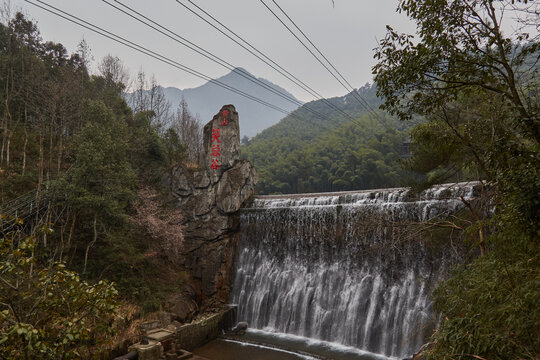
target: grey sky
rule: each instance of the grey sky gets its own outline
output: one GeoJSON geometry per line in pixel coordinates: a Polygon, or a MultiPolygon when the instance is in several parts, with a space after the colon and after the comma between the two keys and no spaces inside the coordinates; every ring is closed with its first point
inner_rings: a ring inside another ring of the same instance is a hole
{"type": "MultiPolygon", "coordinates": [[[[333,8],[331,0],[279,0],[278,2],[353,85],[359,87],[372,79],[370,69],[374,62],[372,55],[377,39],[384,36],[386,24],[391,24],[403,31],[413,31],[414,27],[404,16],[395,13],[396,1],[336,0],[333,8]]],[[[346,92],[287,31],[258,0],[193,0],[198,4],[268,55],[297,77],[326,97],[342,95],[346,92]]],[[[123,2],[201,46],[214,53],[236,66],[242,66],[257,76],[265,78],[284,87],[300,99],[307,101],[312,99],[309,95],[247,52],[186,10],[174,0],[143,1],[139,0],[124,0],[123,2]]],[[[89,44],[96,64],[107,52],[117,56],[123,60],[132,74],[141,68],[148,74],[155,74],[157,81],[164,86],[187,88],[201,85],[204,81],[159,62],[52,15],[21,0],[11,0],[12,9],[21,9],[36,21],[45,39],[63,43],[70,52],[75,51],[77,43],[84,37],[89,44]]],[[[139,23],[99,0],[47,0],[48,3],[174,59],[213,77],[224,75],[227,70],[139,23]]]]}

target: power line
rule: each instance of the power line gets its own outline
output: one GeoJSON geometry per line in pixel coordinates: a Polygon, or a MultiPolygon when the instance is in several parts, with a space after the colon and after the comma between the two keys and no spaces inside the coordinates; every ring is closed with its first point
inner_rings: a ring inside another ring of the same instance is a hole
{"type": "Polygon", "coordinates": [[[264,0],[259,0],[274,16],[303,46],[347,91],[352,91],[353,96],[367,112],[374,116],[384,127],[390,128],[366,101],[360,95],[331,63],[313,43],[307,36],[286,13],[277,3],[275,0],[271,0],[280,10],[294,25],[310,43],[322,56],[330,65],[335,70],[337,74],[341,76],[343,80],[339,79],[330,69],[294,32],[268,5],[264,0]]]}
{"type": "Polygon", "coordinates": [[[262,52],[256,48],[217,19],[208,12],[190,0],[187,0],[195,7],[220,25],[248,46],[260,55],[254,53],[236,40],[192,9],[180,1],[176,0],[176,2],[182,6],[228,38],[262,61],[308,93],[315,97],[319,96],[316,91],[311,88],[286,70],[262,52]],[[279,68],[280,69],[275,69],[274,65],[279,68]],[[265,59],[260,58],[259,55],[265,58],[265,59]],[[267,60],[273,64],[269,64],[266,60],[267,60]]]}
{"type": "Polygon", "coordinates": [[[361,97],[356,90],[328,59],[310,39],[301,29],[296,23],[282,8],[275,0],[271,0],[287,18],[313,47],[323,58],[340,77],[349,87],[351,90],[352,88],[353,96],[358,95],[357,99],[363,101],[363,103],[373,111],[374,111],[367,101],[361,97]]]}
{"type": "Polygon", "coordinates": [[[303,105],[301,102],[273,88],[246,72],[237,70],[237,67],[229,63],[218,56],[208,51],[176,33],[165,27],[141,13],[126,5],[119,1],[115,0],[114,1],[127,9],[155,25],[154,26],[118,7],[106,0],[102,0],[103,2],[147,26],[178,43],[185,46],[212,61],[232,71],[237,73],[243,77],[290,101],[296,105],[300,106],[303,105]],[[159,29],[156,26],[175,36],[175,38],[159,29]]]}
{"type": "MultiPolygon", "coordinates": [[[[158,32],[200,54],[218,64],[232,71],[257,84],[294,103],[298,106],[304,106],[309,111],[322,118],[326,118],[328,120],[327,116],[312,109],[308,106],[289,96],[271,87],[243,70],[238,71],[237,67],[222,59],[222,58],[199,46],[175,32],[165,27],[141,13],[117,0],[113,0],[113,1],[155,25],[154,26],[129,13],[106,0],[101,0],[105,3],[158,32]],[[177,38],[172,37],[168,34],[154,27],[156,26],[160,28],[177,37],[177,38]]],[[[330,103],[328,104],[354,121],[352,117],[337,107],[330,103]]]]}
{"type": "Polygon", "coordinates": [[[49,9],[33,2],[29,0],[24,0],[27,2],[39,8],[89,30],[100,35],[123,45],[153,58],[190,74],[215,84],[228,90],[236,93],[282,113],[289,114],[288,111],[242,91],[219,81],[169,58],[126,39],[77,17],[40,0],[33,0],[51,8],[49,9]]]}
{"type": "Polygon", "coordinates": [[[282,25],[286,27],[289,32],[301,43],[324,68],[348,91],[350,90],[346,87],[346,86],[327,66],[327,65],[322,62],[305,43],[293,32],[287,24],[285,24],[281,18],[263,1],[265,0],[260,0],[260,2],[275,16],[282,25]]]}
{"type": "Polygon", "coordinates": [[[190,0],[187,0],[200,11],[220,25],[253,50],[260,55],[257,55],[222,30],[195,11],[184,4],[180,1],[176,0],[176,2],[201,19],[228,38],[259,59],[292,82],[313,96],[316,97],[322,98],[322,96],[306,84],[300,80],[269,57],[246,40],[232,30],[208,12],[190,0]],[[267,61],[271,62],[273,64],[269,64],[267,61]],[[263,60],[260,56],[265,58],[263,60]]]}
{"type": "MultiPolygon", "coordinates": [[[[42,185],[46,185],[38,189],[35,189],[21,195],[20,196],[5,203],[0,207],[0,214],[7,216],[11,216],[13,215],[17,216],[18,212],[21,212],[29,207],[32,212],[32,207],[34,203],[39,202],[40,199],[48,196],[51,191],[50,186],[53,181],[57,181],[58,179],[55,180],[49,180],[42,185]]],[[[72,164],[62,175],[61,178],[64,178],[70,174],[73,168],[72,164]]]]}
{"type": "Polygon", "coordinates": [[[241,43],[219,28],[214,24],[206,19],[198,13],[180,1],[179,0],[175,0],[176,2],[201,19],[228,38],[273,69],[304,90],[325,103],[325,104],[341,113],[352,121],[356,120],[344,111],[330,102],[317,92],[300,80],[269,57],[243,38],[229,28],[213,16],[207,11],[203,9],[192,1],[188,0],[190,3],[206,15],[219,24],[237,38],[244,43],[244,44],[241,43]],[[246,44],[250,49],[243,45],[246,44]],[[254,53],[255,50],[258,54],[254,53]]]}
{"type": "MultiPolygon", "coordinates": [[[[201,47],[192,42],[144,15],[130,7],[117,0],[112,0],[155,25],[154,26],[129,13],[106,0],[102,0],[103,2],[147,26],[194,51],[212,61],[238,74],[252,82],[299,106],[303,106],[304,104],[296,99],[276,89],[256,78],[252,75],[242,69],[240,69],[226,61],[220,57],[201,47]],[[156,26],[175,36],[175,38],[159,29],[156,26]]],[[[307,110],[324,119],[326,116],[306,106],[307,110]]]]}
{"type": "MultiPolygon", "coordinates": [[[[44,7],[29,0],[25,1],[39,8],[66,20],[100,35],[123,45],[169,65],[183,71],[217,85],[275,110],[294,117],[298,119],[299,117],[288,111],[235,88],[210,77],[171,59],[128,40],[80,18],[70,14],[43,1],[39,0],[33,0],[35,1],[51,8],[51,9],[44,7]]],[[[324,127],[328,130],[332,130],[328,127],[324,127]]]]}

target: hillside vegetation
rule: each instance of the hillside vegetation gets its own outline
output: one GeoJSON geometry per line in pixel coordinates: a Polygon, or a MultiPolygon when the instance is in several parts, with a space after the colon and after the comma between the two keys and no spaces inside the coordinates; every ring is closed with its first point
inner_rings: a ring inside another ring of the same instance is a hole
{"type": "Polygon", "coordinates": [[[428,121],[414,128],[412,135],[414,154],[409,163],[412,169],[430,175],[430,180],[438,182],[447,181],[458,172],[467,171],[484,184],[487,199],[473,204],[462,199],[473,215],[466,226],[459,224],[458,219],[449,219],[444,226],[465,235],[471,252],[480,254],[474,260],[456,269],[447,280],[440,283],[435,293],[435,309],[441,313],[440,324],[423,353],[423,359],[538,359],[540,355],[539,301],[540,297],[540,84],[539,80],[540,40],[538,33],[540,4],[530,1],[429,1],[404,0],[399,2],[398,11],[408,16],[416,25],[416,34],[400,34],[389,26],[375,53],[378,63],[373,69],[376,82],[386,110],[403,120],[416,116],[423,116],[428,121]],[[512,22],[512,31],[507,30],[508,22],[512,22]]]}
{"type": "MultiPolygon", "coordinates": [[[[400,122],[378,110],[375,115],[368,111],[351,93],[343,97],[329,99],[334,105],[354,118],[354,121],[326,104],[321,100],[310,102],[252,139],[242,150],[243,156],[252,161],[258,172],[260,179],[257,188],[260,194],[318,192],[363,189],[399,186],[404,184],[408,174],[402,163],[402,143],[408,140],[407,130],[411,127],[410,123],[400,122]],[[309,111],[305,106],[325,116],[323,118],[309,111]]],[[[366,100],[372,109],[377,109],[381,102],[376,96],[376,86],[366,85],[358,90],[361,97],[366,100]]]]}
{"type": "Polygon", "coordinates": [[[0,336],[0,359],[29,359],[90,358],[112,344],[112,331],[122,331],[132,317],[158,310],[166,296],[183,288],[187,278],[178,268],[175,255],[182,241],[181,215],[170,204],[171,199],[162,188],[163,176],[179,162],[198,157],[198,144],[181,143],[182,134],[196,142],[201,137],[179,133],[176,129],[190,127],[196,136],[201,131],[185,106],[169,119],[170,129],[158,127],[163,121],[156,112],[163,104],[140,102],[136,113],[129,108],[123,98],[127,74],[119,58],[106,56],[98,66],[100,73],[92,76],[88,70],[88,46],[82,41],[76,54],[68,54],[63,45],[43,40],[35,24],[18,12],[7,24],[0,24],[0,201],[0,336]],[[118,322],[120,313],[127,317],[118,322]]]}

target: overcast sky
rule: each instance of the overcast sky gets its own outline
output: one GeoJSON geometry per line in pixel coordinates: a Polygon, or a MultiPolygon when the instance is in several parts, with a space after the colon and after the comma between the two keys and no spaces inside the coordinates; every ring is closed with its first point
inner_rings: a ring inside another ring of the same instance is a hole
{"type": "MultiPolygon", "coordinates": [[[[386,24],[390,24],[400,31],[414,32],[414,26],[402,15],[395,12],[397,1],[387,0],[335,0],[335,8],[330,0],[276,0],[289,15],[312,40],[355,88],[372,81],[371,68],[374,64],[373,51],[378,39],[384,37],[386,24]]],[[[343,95],[347,92],[300,44],[273,16],[259,0],[192,0],[213,15],[304,82],[326,97],[343,95]]],[[[121,0],[126,4],[234,65],[243,67],[257,76],[265,78],[282,86],[304,101],[312,100],[311,96],[195,16],[173,0],[121,0]]],[[[122,59],[133,75],[141,68],[148,74],[154,74],[158,82],[164,86],[173,86],[183,89],[202,85],[204,81],[116,43],[50,14],[21,0],[11,0],[12,9],[20,9],[37,22],[44,39],[62,43],[71,52],[75,51],[78,43],[84,38],[91,47],[95,65],[105,55],[110,53],[122,59]]],[[[225,69],[121,13],[100,0],[45,0],[50,4],[211,76],[218,77],[230,72],[225,69]]],[[[271,0],[265,0],[271,5],[271,0]]]]}

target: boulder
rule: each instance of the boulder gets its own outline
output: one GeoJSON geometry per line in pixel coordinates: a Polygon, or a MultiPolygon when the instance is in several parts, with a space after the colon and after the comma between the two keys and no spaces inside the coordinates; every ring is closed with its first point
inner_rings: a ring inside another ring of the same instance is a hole
{"type": "Polygon", "coordinates": [[[231,331],[233,334],[238,335],[244,335],[248,327],[248,323],[246,322],[239,322],[231,331]]]}
{"type": "Polygon", "coordinates": [[[192,320],[197,313],[199,309],[198,305],[195,300],[183,293],[178,294],[174,294],[167,299],[165,306],[166,312],[160,312],[160,319],[163,325],[167,325],[172,323],[173,321],[177,321],[180,323],[184,323],[192,320]],[[168,321],[166,322],[161,319],[165,314],[168,318],[168,321]]]}
{"type": "Polygon", "coordinates": [[[258,179],[257,175],[251,163],[247,160],[241,160],[236,162],[232,168],[224,172],[220,180],[217,184],[216,199],[216,204],[218,209],[227,214],[234,213],[244,206],[246,201],[252,198],[254,194],[254,187],[258,179]]]}
{"type": "Polygon", "coordinates": [[[214,184],[219,180],[224,172],[232,167],[239,158],[240,154],[240,140],[239,117],[233,105],[224,105],[218,113],[213,118],[213,119],[204,126],[203,139],[204,156],[206,167],[209,173],[210,180],[214,184]],[[211,165],[217,162],[217,167],[211,165]]]}

